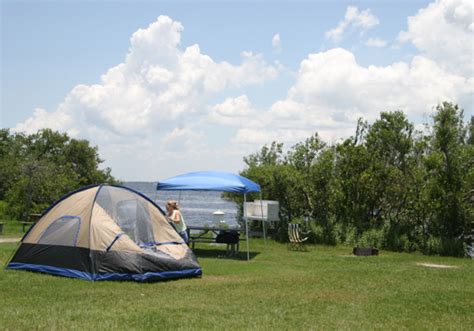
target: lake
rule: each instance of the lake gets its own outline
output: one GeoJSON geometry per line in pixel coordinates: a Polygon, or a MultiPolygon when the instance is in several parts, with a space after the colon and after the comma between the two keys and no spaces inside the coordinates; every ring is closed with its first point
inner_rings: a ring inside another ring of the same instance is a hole
{"type": "Polygon", "coordinates": [[[204,191],[156,191],[156,182],[124,182],[123,185],[131,188],[145,195],[153,201],[165,211],[166,200],[175,200],[179,202],[180,209],[187,225],[194,226],[210,226],[214,223],[213,212],[218,211],[222,211],[225,222],[231,227],[238,226],[237,218],[238,208],[237,204],[232,201],[222,199],[222,192],[204,191]]]}

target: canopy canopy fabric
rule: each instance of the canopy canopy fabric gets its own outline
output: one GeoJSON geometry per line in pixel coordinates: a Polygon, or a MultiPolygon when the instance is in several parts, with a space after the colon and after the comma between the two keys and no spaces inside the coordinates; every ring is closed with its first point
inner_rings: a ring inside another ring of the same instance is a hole
{"type": "Polygon", "coordinates": [[[241,193],[244,194],[252,192],[260,192],[260,186],[247,178],[231,173],[219,171],[204,171],[200,172],[192,172],[169,178],[159,182],[156,189],[159,190],[196,190],[215,191],[241,193]]]}

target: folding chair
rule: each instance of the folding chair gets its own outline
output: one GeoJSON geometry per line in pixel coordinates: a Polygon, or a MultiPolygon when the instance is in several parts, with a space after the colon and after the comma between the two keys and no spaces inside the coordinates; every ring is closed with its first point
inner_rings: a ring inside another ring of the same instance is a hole
{"type": "Polygon", "coordinates": [[[290,224],[292,223],[288,224],[288,232],[289,240],[288,249],[302,251],[307,251],[307,249],[304,244],[308,238],[309,237],[306,237],[302,238],[303,233],[302,232],[299,224],[290,224]]]}

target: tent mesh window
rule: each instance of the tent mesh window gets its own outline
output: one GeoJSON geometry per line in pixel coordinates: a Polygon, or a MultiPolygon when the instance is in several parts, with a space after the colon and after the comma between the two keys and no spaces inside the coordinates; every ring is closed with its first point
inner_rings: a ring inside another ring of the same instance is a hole
{"type": "Polygon", "coordinates": [[[96,202],[103,208],[120,227],[124,233],[132,239],[136,243],[140,245],[142,244],[154,242],[153,232],[151,223],[151,219],[146,200],[134,193],[120,188],[105,186],[103,186],[96,197],[96,202]]]}
{"type": "Polygon", "coordinates": [[[45,230],[41,236],[38,242],[40,244],[51,245],[74,246],[76,245],[77,237],[79,232],[80,224],[80,217],[76,216],[64,216],[52,222],[45,230]]]}

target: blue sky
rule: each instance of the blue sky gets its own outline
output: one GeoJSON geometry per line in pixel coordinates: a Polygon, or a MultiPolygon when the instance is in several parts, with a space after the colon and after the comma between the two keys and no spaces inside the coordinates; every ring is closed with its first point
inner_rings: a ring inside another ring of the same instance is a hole
{"type": "Polygon", "coordinates": [[[472,61],[458,58],[456,52],[447,50],[454,41],[472,60],[473,4],[460,0],[436,1],[397,1],[213,2],[65,2],[1,1],[1,126],[28,132],[46,127],[69,132],[73,137],[89,139],[96,145],[115,175],[125,180],[154,180],[186,171],[209,169],[236,171],[243,169],[242,157],[277,139],[290,146],[317,130],[328,141],[333,142],[352,133],[357,115],[373,121],[381,110],[403,109],[416,124],[426,120],[440,98],[457,102],[472,115],[473,94],[472,61]],[[112,68],[118,68],[123,78],[106,74],[112,68]],[[131,38],[141,28],[143,33],[132,46],[131,38]],[[434,81],[436,86],[427,88],[429,81],[434,81]],[[141,155],[136,162],[132,161],[135,154],[141,155]],[[194,44],[200,48],[185,50],[194,44]]]}

